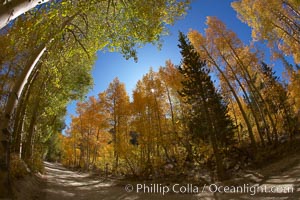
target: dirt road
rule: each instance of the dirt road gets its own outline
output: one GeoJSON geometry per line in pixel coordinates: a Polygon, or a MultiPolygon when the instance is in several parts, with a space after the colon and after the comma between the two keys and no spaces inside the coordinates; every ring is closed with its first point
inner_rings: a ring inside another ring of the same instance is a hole
{"type": "Polygon", "coordinates": [[[157,200],[164,199],[176,200],[183,199],[198,199],[195,196],[187,194],[176,195],[174,193],[166,195],[150,193],[146,193],[133,191],[128,190],[134,190],[136,186],[136,183],[131,185],[125,189],[127,183],[121,184],[118,182],[102,178],[91,177],[86,173],[79,173],[71,171],[58,164],[49,163],[45,162],[45,167],[46,173],[43,177],[46,183],[40,196],[39,200],[97,200],[130,200],[147,199],[151,200],[153,199],[157,200]]]}
{"type": "Polygon", "coordinates": [[[215,185],[207,185],[203,191],[201,187],[183,184],[177,184],[161,185],[153,183],[132,183],[129,185],[114,181],[89,175],[89,174],[70,171],[59,164],[45,163],[46,174],[43,177],[45,183],[42,187],[42,191],[38,198],[40,200],[99,200],[137,200],[141,199],[156,200],[171,200],[188,199],[215,200],[232,199],[243,200],[247,199],[268,200],[293,200],[300,199],[300,159],[295,159],[295,162],[290,166],[288,170],[284,169],[276,175],[269,176],[266,178],[249,173],[248,176],[258,183],[247,184],[234,186],[228,184],[228,188],[222,187],[218,188],[221,193],[213,193],[216,189],[215,185]],[[253,188],[253,184],[260,187],[260,192],[253,188]],[[180,194],[185,191],[188,194],[180,194]],[[244,190],[243,194],[239,189],[244,190]],[[163,190],[166,193],[163,195],[163,190]]]}

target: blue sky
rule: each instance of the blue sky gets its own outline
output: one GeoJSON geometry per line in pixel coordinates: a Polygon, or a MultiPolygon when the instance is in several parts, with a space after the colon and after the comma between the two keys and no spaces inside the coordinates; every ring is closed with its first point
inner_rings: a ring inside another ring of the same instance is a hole
{"type": "Polygon", "coordinates": [[[190,29],[195,29],[203,33],[205,26],[206,16],[216,16],[224,22],[230,29],[234,30],[242,40],[248,44],[251,40],[251,31],[246,24],[241,23],[236,17],[236,13],[230,6],[230,1],[218,0],[199,0],[192,3],[192,7],[185,18],[177,22],[174,26],[170,26],[170,35],[163,38],[163,45],[161,50],[159,50],[154,46],[150,44],[141,49],[138,50],[138,61],[136,64],[133,59],[125,60],[120,53],[98,52],[98,56],[93,73],[95,88],[87,95],[96,95],[107,88],[109,83],[116,77],[126,84],[127,91],[128,91],[130,95],[137,81],[142,78],[143,74],[147,73],[151,66],[155,70],[160,66],[164,66],[166,60],[171,59],[174,64],[179,64],[181,58],[178,46],[178,32],[181,31],[186,34],[187,34],[190,29]]]}
{"type": "MultiPolygon", "coordinates": [[[[151,66],[156,71],[160,66],[164,66],[166,60],[170,59],[175,64],[179,64],[181,58],[178,46],[178,32],[180,31],[186,34],[191,28],[203,33],[206,27],[205,22],[207,16],[216,16],[224,22],[227,26],[230,29],[237,33],[238,37],[244,41],[248,45],[251,41],[251,31],[249,27],[238,19],[236,12],[232,9],[230,5],[232,1],[224,0],[196,0],[191,3],[191,8],[183,19],[175,23],[174,26],[169,26],[170,34],[167,36],[163,37],[163,45],[161,50],[158,50],[154,45],[147,45],[143,48],[138,50],[138,61],[136,64],[132,59],[128,60],[124,59],[121,54],[117,53],[103,52],[98,51],[98,58],[93,69],[94,87],[87,95],[88,96],[96,95],[105,90],[115,77],[118,77],[120,81],[125,83],[129,95],[131,95],[137,81],[142,78],[142,76],[148,72],[151,66]]],[[[76,103],[72,102],[68,107],[68,114],[66,118],[66,124],[70,124],[70,114],[75,115],[75,107],[76,103]]]]}

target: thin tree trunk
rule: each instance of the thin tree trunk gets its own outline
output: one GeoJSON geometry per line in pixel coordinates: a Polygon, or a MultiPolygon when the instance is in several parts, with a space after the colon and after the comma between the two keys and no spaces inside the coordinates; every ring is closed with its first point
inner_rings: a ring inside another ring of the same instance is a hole
{"type": "Polygon", "coordinates": [[[297,15],[298,19],[300,16],[299,8],[294,8],[292,4],[291,4],[286,0],[282,0],[282,3],[287,5],[294,14],[297,15]]]}
{"type": "Polygon", "coordinates": [[[28,135],[26,137],[26,142],[24,148],[24,154],[20,156],[27,162],[30,161],[32,157],[33,147],[34,143],[35,131],[36,122],[38,117],[38,112],[40,107],[41,95],[45,88],[47,84],[47,82],[45,81],[41,83],[40,89],[37,95],[38,96],[35,103],[34,102],[31,119],[28,131],[28,135]]]}
{"type": "Polygon", "coordinates": [[[134,168],[130,162],[130,161],[126,155],[125,154],[125,159],[133,175],[136,176],[136,172],[135,172],[134,168]]]}
{"type": "Polygon", "coordinates": [[[14,129],[13,127],[12,142],[11,141],[12,150],[15,154],[16,153],[20,152],[21,136],[23,128],[25,117],[26,105],[29,98],[29,93],[26,88],[26,94],[24,95],[22,95],[22,97],[21,101],[18,106],[17,109],[15,116],[14,129]]]}
{"type": "Polygon", "coordinates": [[[171,98],[169,89],[167,85],[165,84],[164,84],[166,88],[168,101],[170,106],[171,117],[172,121],[172,128],[174,133],[177,133],[175,123],[174,113],[173,108],[173,104],[171,98]]]}
{"type": "Polygon", "coordinates": [[[217,69],[224,79],[228,86],[236,101],[238,105],[244,119],[245,123],[246,123],[249,134],[249,137],[253,148],[256,152],[257,147],[254,135],[252,129],[252,127],[248,118],[240,101],[239,98],[236,93],[230,82],[227,78],[224,73],[219,66],[211,56],[208,51],[204,46],[202,46],[206,53],[209,58],[210,58],[212,63],[217,69]]]}
{"type": "Polygon", "coordinates": [[[8,197],[9,195],[9,167],[9,140],[11,136],[10,125],[12,115],[17,105],[19,99],[22,93],[24,87],[27,82],[30,75],[32,71],[43,54],[47,48],[44,46],[42,46],[36,50],[34,55],[28,62],[21,75],[17,80],[16,84],[14,85],[13,89],[8,98],[7,104],[5,108],[3,119],[0,126],[1,127],[0,138],[0,197],[8,197]]]}
{"type": "MultiPolygon", "coordinates": [[[[74,154],[74,160],[72,168],[73,167],[77,167],[78,166],[77,163],[77,151],[76,153],[77,146],[76,141],[77,143],[77,138],[75,134],[74,136],[73,148],[74,154]]],[[[76,132],[73,133],[78,134],[76,132]]]]}
{"type": "MultiPolygon", "coordinates": [[[[4,130],[8,131],[9,125],[11,118],[11,116],[17,105],[23,91],[24,87],[28,81],[31,74],[39,60],[44,53],[46,49],[46,46],[42,46],[36,50],[34,55],[27,63],[21,75],[17,80],[16,84],[14,86],[12,91],[9,96],[7,103],[5,107],[5,111],[4,113],[5,117],[1,124],[2,131],[4,130]]],[[[1,136],[3,137],[2,133],[1,136]]]]}
{"type": "MultiPolygon", "coordinates": [[[[250,90],[252,85],[253,88],[252,89],[254,90],[261,100],[265,106],[265,107],[267,110],[267,115],[271,123],[271,125],[273,129],[273,133],[275,136],[275,141],[277,142],[278,135],[277,132],[276,124],[274,122],[273,118],[270,113],[268,105],[265,101],[264,99],[257,88],[253,83],[249,72],[240,59],[237,52],[235,50],[229,42],[230,41],[226,40],[227,43],[234,54],[235,58],[237,61],[242,67],[243,72],[244,72],[245,79],[246,81],[249,86],[250,90]],[[248,83],[247,78],[248,77],[250,81],[248,83]]],[[[268,126],[266,122],[265,115],[263,111],[261,111],[260,107],[257,102],[256,103],[258,108],[263,119],[265,125],[268,126]]],[[[268,130],[267,135],[268,140],[270,143],[270,139],[269,132],[268,130]]],[[[254,100],[256,101],[255,96],[253,91],[252,90],[253,97],[254,95],[254,100]]]]}
{"type": "MultiPolygon", "coordinates": [[[[167,160],[171,160],[169,154],[168,155],[168,150],[166,146],[165,145],[164,139],[162,131],[161,120],[161,116],[160,114],[158,102],[154,93],[154,99],[156,108],[156,112],[155,112],[158,122],[159,136],[161,140],[161,145],[164,151],[165,155],[167,159],[167,160]]],[[[157,154],[158,152],[158,157],[160,157],[159,152],[160,154],[159,148],[156,149],[158,149],[157,154]]],[[[173,113],[172,116],[173,118],[173,113]]]]}
{"type": "Polygon", "coordinates": [[[38,5],[40,5],[49,1],[50,0],[10,0],[12,1],[7,0],[5,4],[0,5],[0,29],[1,29],[7,25],[10,22],[19,16],[25,13],[38,5]]]}
{"type": "Polygon", "coordinates": [[[229,99],[229,103],[233,104],[232,105],[232,109],[234,117],[234,120],[238,130],[237,129],[238,133],[237,131],[238,137],[238,143],[241,144],[241,140],[240,136],[241,134],[240,129],[238,123],[237,117],[236,114],[236,110],[233,105],[234,105],[234,103],[231,98],[230,96],[229,99]]]}
{"type": "MultiPolygon", "coordinates": [[[[9,176],[9,141],[11,136],[11,132],[9,129],[10,124],[12,115],[18,103],[18,99],[19,99],[24,87],[27,82],[30,75],[35,66],[40,59],[44,53],[46,49],[45,44],[36,50],[31,58],[27,63],[21,75],[17,80],[10,95],[9,95],[3,116],[3,119],[1,119],[0,128],[0,190],[0,198],[4,197],[5,198],[9,197],[11,188],[10,189],[9,176]]],[[[24,2],[25,3],[29,1],[23,0],[18,1],[13,0],[13,4],[8,5],[2,5],[0,8],[0,29],[4,27],[8,22],[12,20],[12,16],[17,16],[20,8],[21,14],[26,11],[24,2]]],[[[72,16],[67,19],[62,25],[62,28],[58,31],[56,35],[61,33],[61,32],[69,22],[73,20],[79,13],[79,11],[72,16]]],[[[31,4],[32,2],[39,2],[36,0],[32,0],[31,4]]],[[[45,2],[48,0],[44,0],[41,2],[45,2]]],[[[50,42],[52,40],[50,37],[50,42]]]]}
{"type": "Polygon", "coordinates": [[[93,153],[92,164],[94,165],[96,163],[98,154],[98,148],[99,148],[98,144],[100,131],[100,128],[98,128],[96,136],[96,145],[95,143],[93,153]]]}
{"type": "Polygon", "coordinates": [[[36,124],[37,116],[37,111],[38,113],[40,99],[38,97],[37,101],[34,106],[32,114],[28,131],[28,135],[26,137],[26,142],[24,148],[24,155],[22,155],[22,158],[27,162],[31,159],[32,155],[32,149],[34,133],[35,132],[34,128],[36,124]]]}
{"type": "Polygon", "coordinates": [[[31,88],[31,87],[35,81],[38,75],[38,68],[41,66],[37,66],[37,69],[31,79],[26,85],[26,88],[24,89],[20,103],[18,104],[17,111],[15,115],[13,134],[13,150],[15,153],[19,153],[21,158],[21,152],[20,147],[21,149],[22,135],[23,129],[25,116],[26,108],[27,103],[30,96],[31,88]]]}
{"type": "MultiPolygon", "coordinates": [[[[9,137],[10,137],[9,124],[13,113],[18,103],[18,101],[21,95],[25,85],[28,81],[29,77],[34,69],[36,65],[46,50],[46,44],[42,45],[34,51],[33,56],[29,59],[24,68],[20,76],[17,80],[9,96],[6,104],[3,118],[1,121],[0,126],[1,130],[0,135],[0,163],[4,163],[0,168],[4,168],[3,169],[8,167],[8,160],[7,162],[8,157],[7,153],[9,137]]],[[[62,23],[62,28],[58,31],[57,31],[56,35],[60,34],[63,29],[80,13],[78,12],[73,15],[74,16],[69,17],[66,21],[62,23]]],[[[1,172],[2,170],[0,169],[0,187],[1,185],[1,172]]],[[[49,39],[49,43],[52,41],[54,37],[49,39]]],[[[20,2],[25,2],[25,0],[20,0],[20,2]]],[[[0,14],[2,8],[0,6],[0,14]]],[[[16,3],[16,0],[12,1],[16,3]]],[[[48,0],[41,0],[46,1],[48,0]]],[[[37,1],[33,0],[31,1],[37,1]]]]}
{"type": "Polygon", "coordinates": [[[26,107],[25,105],[28,100],[28,96],[29,96],[28,94],[24,102],[24,104],[23,102],[21,106],[20,104],[19,113],[16,119],[14,130],[13,142],[12,143],[13,152],[19,154],[20,159],[21,157],[21,151],[22,135],[23,135],[25,119],[26,107]]]}
{"type": "Polygon", "coordinates": [[[217,51],[218,49],[220,55],[230,69],[235,79],[242,90],[247,101],[249,105],[251,111],[254,118],[254,119],[257,129],[263,147],[265,145],[263,137],[259,123],[258,119],[254,110],[253,106],[247,93],[246,90],[241,82],[237,76],[234,70],[231,66],[230,64],[222,53],[220,49],[217,48],[217,51]]]}
{"type": "MultiPolygon", "coordinates": [[[[8,169],[8,161],[9,155],[8,157],[9,151],[8,152],[9,139],[11,134],[9,128],[12,115],[17,105],[25,85],[28,81],[29,77],[34,69],[36,65],[46,50],[46,43],[35,50],[32,57],[28,61],[25,66],[20,76],[17,80],[8,98],[4,113],[0,125],[0,131],[1,129],[0,136],[0,187],[1,189],[2,178],[1,171],[5,174],[8,169]]],[[[56,34],[60,34],[63,29],[80,13],[78,12],[73,15],[74,16],[69,17],[66,21],[62,23],[62,28],[56,34]]],[[[53,39],[54,37],[49,39],[49,44],[53,39]]],[[[0,6],[0,14],[2,8],[0,6]]],[[[23,2],[26,0],[20,0],[23,2]]]]}

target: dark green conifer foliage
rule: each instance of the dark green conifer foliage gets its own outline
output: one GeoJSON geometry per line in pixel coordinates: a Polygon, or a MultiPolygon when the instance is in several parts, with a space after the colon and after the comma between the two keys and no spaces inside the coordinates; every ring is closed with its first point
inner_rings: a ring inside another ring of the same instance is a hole
{"type": "Polygon", "coordinates": [[[188,114],[187,125],[189,133],[193,141],[194,146],[200,141],[209,142],[211,143],[216,161],[218,176],[219,179],[224,179],[223,166],[220,152],[221,148],[225,147],[233,142],[233,124],[227,113],[227,106],[220,95],[216,90],[209,74],[210,70],[206,67],[206,63],[200,57],[183,33],[179,33],[179,40],[180,44],[178,45],[181,50],[182,59],[181,64],[178,69],[182,75],[183,73],[184,79],[182,82],[183,88],[179,93],[183,99],[183,100],[186,105],[188,114]]]}
{"type": "Polygon", "coordinates": [[[205,61],[201,60],[198,54],[182,33],[180,33],[179,40],[180,44],[178,45],[181,50],[181,53],[183,58],[181,64],[178,69],[185,77],[184,81],[182,81],[183,89],[179,93],[184,99],[185,103],[189,105],[189,117],[190,115],[189,124],[190,132],[193,138],[207,141],[212,132],[211,127],[213,125],[220,145],[225,146],[233,142],[233,131],[234,127],[232,122],[227,113],[227,104],[223,100],[220,94],[216,90],[209,74],[209,70],[206,66],[205,61]]]}

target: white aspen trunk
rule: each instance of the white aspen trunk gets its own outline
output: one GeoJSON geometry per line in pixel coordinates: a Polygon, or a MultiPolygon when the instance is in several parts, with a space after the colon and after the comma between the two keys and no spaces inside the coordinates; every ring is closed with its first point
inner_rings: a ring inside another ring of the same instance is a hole
{"type": "Polygon", "coordinates": [[[30,10],[38,5],[48,2],[50,0],[5,0],[3,4],[1,5],[0,6],[0,29],[1,29],[6,26],[9,22],[13,20],[19,16],[30,10]]]}
{"type": "Polygon", "coordinates": [[[23,120],[22,125],[20,139],[20,146],[18,154],[20,159],[21,159],[22,155],[23,146],[23,142],[24,128],[25,120],[23,120]]]}
{"type": "Polygon", "coordinates": [[[9,139],[11,134],[9,128],[11,117],[18,103],[18,99],[19,99],[22,93],[24,87],[28,80],[30,75],[43,54],[47,47],[43,46],[36,50],[35,55],[32,59],[29,60],[21,75],[17,80],[10,95],[9,95],[3,118],[1,121],[0,128],[1,126],[0,133],[0,198],[6,198],[10,195],[9,192],[9,139]]]}
{"type": "MultiPolygon", "coordinates": [[[[37,56],[35,57],[26,64],[28,64],[24,69],[21,75],[17,80],[16,84],[15,84],[11,93],[8,98],[7,105],[6,105],[4,114],[6,119],[2,123],[2,128],[8,128],[8,122],[10,119],[12,113],[16,106],[21,95],[25,85],[28,81],[28,79],[36,65],[39,60],[44,53],[47,47],[43,46],[36,50],[36,52],[37,56]]],[[[1,139],[1,135],[0,137],[1,139]]]]}

